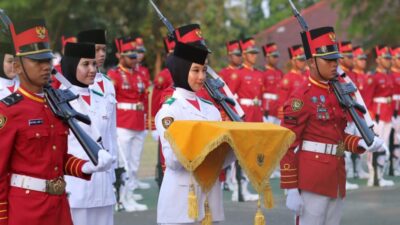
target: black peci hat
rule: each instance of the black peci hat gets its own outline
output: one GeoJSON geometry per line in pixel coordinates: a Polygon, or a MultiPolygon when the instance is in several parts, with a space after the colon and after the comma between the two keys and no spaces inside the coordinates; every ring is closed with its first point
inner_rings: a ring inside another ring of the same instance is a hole
{"type": "Polygon", "coordinates": [[[181,42],[177,42],[174,50],[174,54],[175,56],[186,60],[192,62],[204,65],[209,52],[204,48],[200,48],[192,45],[183,43],[181,42]]]}
{"type": "Polygon", "coordinates": [[[87,58],[94,59],[95,57],[95,46],[94,44],[86,43],[72,43],[68,42],[65,47],[65,51],[64,56],[68,57],[79,58],[87,58]]]}

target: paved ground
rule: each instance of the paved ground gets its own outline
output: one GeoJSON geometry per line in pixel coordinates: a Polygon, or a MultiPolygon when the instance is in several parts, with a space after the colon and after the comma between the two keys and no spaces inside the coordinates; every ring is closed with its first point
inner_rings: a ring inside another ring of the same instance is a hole
{"type": "MultiPolygon", "coordinates": [[[[400,225],[400,178],[396,178],[396,186],[389,188],[371,188],[365,187],[365,181],[353,181],[364,185],[358,190],[348,192],[342,223],[344,225],[400,225]]],[[[141,191],[145,198],[142,202],[148,204],[150,210],[145,212],[130,213],[122,212],[115,213],[115,225],[151,225],[156,224],[156,205],[158,189],[153,181],[151,190],[141,191]]],[[[224,203],[226,220],[220,225],[242,225],[253,224],[253,220],[257,205],[253,202],[239,203],[234,203],[230,201],[230,192],[224,192],[224,203]]],[[[292,224],[293,218],[290,212],[285,208],[283,192],[277,186],[279,180],[272,180],[275,201],[275,208],[271,210],[264,210],[268,225],[287,225],[292,224]]]]}

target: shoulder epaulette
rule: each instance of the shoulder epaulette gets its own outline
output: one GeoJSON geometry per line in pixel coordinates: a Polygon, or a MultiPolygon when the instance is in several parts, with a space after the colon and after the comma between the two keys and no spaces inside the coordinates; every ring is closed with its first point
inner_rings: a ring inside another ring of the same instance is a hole
{"type": "Polygon", "coordinates": [[[8,107],[13,105],[19,102],[23,99],[23,96],[21,94],[17,93],[14,93],[10,94],[10,95],[6,97],[1,100],[0,101],[0,102],[4,103],[8,107]]]}
{"type": "Polygon", "coordinates": [[[176,98],[172,97],[168,98],[164,103],[165,104],[171,105],[174,101],[175,103],[176,98]]]}
{"type": "Polygon", "coordinates": [[[199,97],[200,100],[208,104],[213,105],[213,103],[212,102],[207,100],[203,98],[201,98],[199,97]]]}

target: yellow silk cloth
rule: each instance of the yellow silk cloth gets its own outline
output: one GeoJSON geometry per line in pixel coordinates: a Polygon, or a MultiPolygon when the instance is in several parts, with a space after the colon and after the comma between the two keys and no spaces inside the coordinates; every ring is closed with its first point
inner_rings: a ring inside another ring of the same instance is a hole
{"type": "Polygon", "coordinates": [[[253,186],[256,190],[264,199],[264,205],[268,208],[272,208],[273,204],[271,189],[269,185],[269,177],[295,138],[295,134],[290,130],[277,125],[266,123],[258,123],[202,121],[174,121],[166,131],[165,136],[178,159],[185,168],[192,173],[204,192],[208,192],[212,187],[216,181],[221,171],[226,156],[232,148],[242,168],[248,176],[253,186]]]}

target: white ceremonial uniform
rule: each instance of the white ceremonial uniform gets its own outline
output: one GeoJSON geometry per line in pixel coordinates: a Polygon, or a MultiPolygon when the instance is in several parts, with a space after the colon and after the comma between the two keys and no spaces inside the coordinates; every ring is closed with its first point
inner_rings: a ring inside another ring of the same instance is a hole
{"type": "Polygon", "coordinates": [[[19,80],[15,78],[10,80],[0,77],[0,99],[2,99],[8,96],[17,90],[19,86],[19,80]]]}
{"type": "MultiPolygon", "coordinates": [[[[105,172],[101,172],[93,173],[90,182],[70,176],[64,176],[67,184],[66,190],[71,210],[72,219],[75,225],[84,225],[88,224],[105,225],[113,225],[113,211],[116,201],[113,189],[114,175],[114,170],[111,169],[105,172]]],[[[71,91],[79,95],[79,98],[70,102],[71,106],[77,111],[90,117],[92,124],[89,126],[80,122],[79,123],[83,130],[96,141],[100,135],[102,138],[102,143],[103,147],[112,153],[116,152],[115,145],[115,135],[116,131],[115,120],[115,101],[111,101],[100,93],[98,93],[88,88],[84,88],[73,86],[71,91]],[[82,96],[90,96],[90,104],[85,101],[82,96]]],[[[68,137],[68,153],[83,159],[89,160],[89,158],[71,131],[68,137]]],[[[66,87],[61,85],[61,89],[66,87]]]]}
{"type": "MultiPolygon", "coordinates": [[[[106,106],[106,110],[110,116],[108,120],[107,126],[102,126],[103,130],[99,131],[102,137],[103,143],[104,148],[108,150],[115,158],[118,158],[118,149],[116,125],[116,106],[117,102],[115,96],[115,89],[113,84],[110,78],[106,75],[102,73],[97,73],[96,75],[94,84],[90,85],[89,88],[92,92],[103,95],[107,103],[106,106]],[[108,135],[102,135],[107,134],[108,135]]],[[[116,161],[113,166],[113,170],[117,168],[118,161],[116,161]]],[[[115,181],[115,173],[113,173],[113,184],[115,181]]]]}
{"type": "MultiPolygon", "coordinates": [[[[221,121],[221,116],[218,110],[211,104],[197,97],[194,93],[181,88],[176,88],[172,96],[174,101],[166,101],[172,104],[165,103],[158,112],[155,119],[157,131],[160,135],[160,139],[162,146],[162,151],[165,158],[166,169],[160,190],[157,208],[157,224],[198,224],[204,217],[205,213],[203,208],[206,198],[206,194],[201,191],[200,187],[194,179],[193,180],[198,201],[199,215],[197,222],[187,216],[188,208],[188,199],[189,187],[191,183],[191,177],[189,172],[180,164],[169,143],[164,137],[165,129],[163,125],[163,119],[169,117],[175,121],[180,120],[196,120],[221,121]],[[185,99],[193,100],[197,98],[200,108],[200,111],[185,99]]],[[[215,222],[224,220],[223,203],[221,185],[218,180],[208,194],[208,200],[214,223],[215,222]]],[[[228,165],[235,160],[233,152],[225,159],[225,165],[228,165]]]]}

